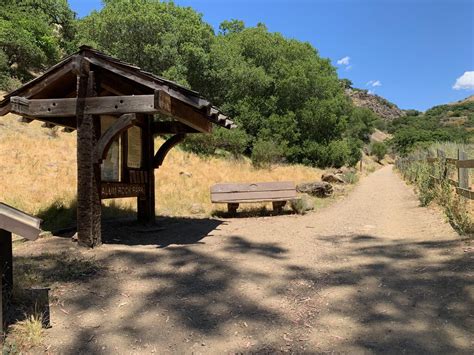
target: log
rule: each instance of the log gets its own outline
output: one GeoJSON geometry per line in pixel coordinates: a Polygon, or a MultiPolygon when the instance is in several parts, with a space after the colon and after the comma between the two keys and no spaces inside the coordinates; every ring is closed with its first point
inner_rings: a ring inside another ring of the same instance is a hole
{"type": "Polygon", "coordinates": [[[320,197],[326,197],[330,196],[333,192],[333,188],[331,184],[327,182],[321,182],[317,181],[319,182],[311,182],[299,184],[297,185],[296,190],[300,193],[306,193],[313,196],[320,197]]]}

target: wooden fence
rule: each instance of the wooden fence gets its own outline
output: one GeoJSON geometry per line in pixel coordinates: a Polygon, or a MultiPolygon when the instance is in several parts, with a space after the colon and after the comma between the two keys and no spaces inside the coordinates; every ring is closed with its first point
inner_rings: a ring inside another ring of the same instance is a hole
{"type": "MultiPolygon", "coordinates": [[[[446,157],[446,153],[442,150],[438,149],[436,153],[437,157],[428,157],[424,160],[431,164],[440,163],[441,168],[438,176],[431,175],[431,178],[439,182],[446,179],[451,185],[455,187],[456,193],[469,199],[474,200],[474,192],[471,188],[469,173],[469,169],[474,169],[474,159],[468,159],[467,153],[459,149],[458,150],[458,158],[456,159],[446,157]],[[457,180],[450,178],[448,166],[454,166],[457,170],[457,180]]],[[[397,164],[404,165],[416,161],[415,159],[403,158],[397,164]]]]}

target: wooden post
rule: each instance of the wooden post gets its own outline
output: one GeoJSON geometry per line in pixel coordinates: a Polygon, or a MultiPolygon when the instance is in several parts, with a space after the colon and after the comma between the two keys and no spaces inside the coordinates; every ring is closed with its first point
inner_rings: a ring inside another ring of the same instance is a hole
{"type": "Polygon", "coordinates": [[[78,241],[81,246],[94,247],[101,244],[101,203],[99,191],[100,187],[100,166],[95,163],[95,152],[97,141],[98,126],[99,122],[91,115],[85,115],[85,98],[88,96],[95,96],[95,90],[94,75],[84,63],[86,62],[82,60],[78,73],[76,117],[77,121],[77,211],[77,225],[78,241]]]}
{"type": "Polygon", "coordinates": [[[142,131],[142,156],[143,168],[146,172],[147,179],[146,180],[146,192],[144,197],[139,197],[137,202],[138,220],[143,223],[148,224],[153,224],[155,221],[155,188],[154,165],[154,137],[152,129],[153,127],[153,116],[147,115],[145,118],[145,125],[142,131]]]}
{"type": "MultiPolygon", "coordinates": [[[[459,188],[470,189],[469,176],[469,172],[467,168],[462,168],[458,167],[458,186],[459,188]]],[[[468,160],[468,158],[467,153],[458,149],[458,161],[468,160]]]]}
{"type": "Polygon", "coordinates": [[[446,153],[443,151],[439,149],[437,149],[437,155],[439,160],[440,166],[440,178],[441,180],[445,180],[446,179],[448,174],[448,170],[446,162],[446,153]]]}
{"type": "Polygon", "coordinates": [[[10,300],[13,288],[13,265],[12,242],[12,234],[6,230],[0,229],[0,299],[0,336],[3,332],[3,327],[7,320],[7,307],[10,302],[10,300]]]}

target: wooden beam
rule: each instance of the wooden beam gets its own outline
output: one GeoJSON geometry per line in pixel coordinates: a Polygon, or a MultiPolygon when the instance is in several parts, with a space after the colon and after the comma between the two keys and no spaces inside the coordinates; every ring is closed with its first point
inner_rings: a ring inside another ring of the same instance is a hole
{"type": "Polygon", "coordinates": [[[165,115],[170,116],[195,129],[200,132],[207,133],[212,132],[212,123],[205,117],[204,113],[198,111],[186,104],[176,99],[163,90],[157,90],[155,93],[155,107],[158,107],[160,112],[165,115]]]}
{"type": "MultiPolygon", "coordinates": [[[[154,95],[139,95],[135,96],[115,96],[89,97],[85,99],[84,108],[84,114],[88,115],[105,114],[142,113],[156,113],[160,111],[154,107],[155,99],[154,95]]],[[[12,104],[11,112],[22,115],[38,118],[73,117],[76,115],[77,98],[35,99],[29,100],[22,97],[12,97],[10,100],[12,104]]]]}
{"type": "Polygon", "coordinates": [[[95,162],[100,164],[104,160],[106,159],[107,153],[114,139],[123,132],[134,125],[136,121],[136,113],[127,114],[121,115],[113,125],[108,128],[106,132],[102,135],[97,143],[95,154],[95,162]]]}
{"type": "MultiPolygon", "coordinates": [[[[85,98],[84,107],[84,115],[107,114],[142,113],[150,114],[159,113],[175,118],[184,124],[200,132],[209,133],[212,131],[212,124],[206,117],[204,113],[196,110],[190,106],[172,97],[163,90],[157,90],[154,95],[118,96],[89,97],[85,98]]],[[[29,100],[22,97],[13,97],[10,99],[12,106],[11,112],[30,117],[39,118],[53,118],[72,117],[76,115],[77,98],[35,99],[29,100]]]]}
{"type": "Polygon", "coordinates": [[[168,134],[189,133],[200,133],[197,130],[186,125],[181,122],[173,121],[160,121],[156,122],[153,122],[152,126],[152,130],[153,134],[168,134]]]}
{"type": "Polygon", "coordinates": [[[458,160],[456,164],[457,168],[474,168],[474,159],[469,159],[465,160],[458,160]]]}
{"type": "Polygon", "coordinates": [[[162,165],[165,158],[169,151],[175,146],[184,140],[186,136],[185,134],[176,134],[170,138],[160,147],[155,156],[153,162],[154,169],[157,169],[162,165]]]}
{"type": "Polygon", "coordinates": [[[52,129],[53,128],[57,125],[54,124],[49,122],[44,122],[41,126],[41,127],[46,128],[52,129]]]}

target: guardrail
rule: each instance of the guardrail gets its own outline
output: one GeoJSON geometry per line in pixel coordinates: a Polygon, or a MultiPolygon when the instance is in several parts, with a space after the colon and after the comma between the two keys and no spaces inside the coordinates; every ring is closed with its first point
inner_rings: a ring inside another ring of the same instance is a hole
{"type": "Polygon", "coordinates": [[[471,200],[474,200],[474,192],[471,188],[469,173],[469,169],[474,169],[474,159],[469,159],[467,153],[459,149],[458,150],[458,158],[456,159],[446,157],[446,153],[442,150],[438,149],[436,153],[437,157],[431,157],[429,156],[425,159],[418,160],[406,158],[399,158],[398,164],[402,165],[416,161],[425,161],[430,164],[439,163],[441,168],[438,176],[431,175],[432,179],[439,182],[445,180],[449,182],[456,189],[456,193],[471,200]],[[456,166],[457,172],[457,181],[449,177],[449,171],[448,166],[456,166]]]}

